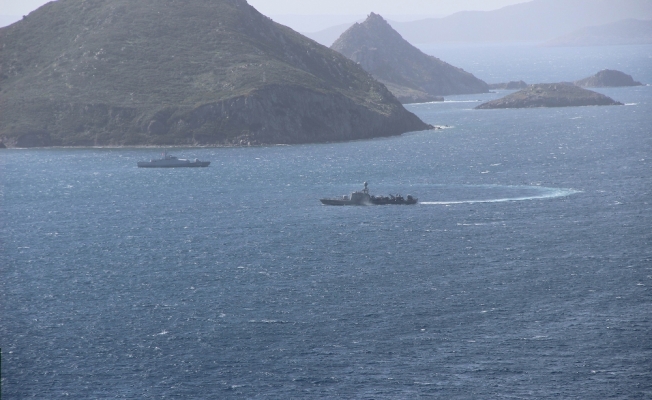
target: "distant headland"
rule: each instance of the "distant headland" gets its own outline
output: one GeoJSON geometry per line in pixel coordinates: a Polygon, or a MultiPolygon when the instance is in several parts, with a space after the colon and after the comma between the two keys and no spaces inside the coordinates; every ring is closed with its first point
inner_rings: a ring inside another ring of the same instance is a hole
{"type": "Polygon", "coordinates": [[[503,83],[489,84],[489,88],[493,90],[516,90],[525,88],[529,85],[527,83],[521,80],[519,81],[512,81],[503,83]]]}
{"type": "Polygon", "coordinates": [[[621,45],[631,45],[652,44],[652,20],[625,19],[620,21],[604,25],[584,27],[570,33],[545,42],[543,46],[598,46],[621,45]]]}

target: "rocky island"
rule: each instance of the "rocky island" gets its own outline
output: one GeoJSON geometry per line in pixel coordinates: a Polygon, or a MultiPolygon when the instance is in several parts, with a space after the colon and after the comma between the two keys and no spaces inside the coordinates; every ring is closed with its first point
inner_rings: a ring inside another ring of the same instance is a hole
{"type": "Polygon", "coordinates": [[[403,103],[442,101],[441,96],[464,94],[486,93],[490,90],[487,84],[470,73],[444,62],[437,58],[425,54],[408,42],[379,15],[372,13],[363,23],[357,23],[341,35],[331,47],[357,63],[381,82],[403,103]]]}
{"type": "Polygon", "coordinates": [[[0,141],[9,147],[64,146],[187,145],[233,145],[284,144],[351,140],[394,135],[431,128],[404,108],[387,89],[353,61],[269,19],[242,0],[195,0],[173,1],[143,0],[51,1],[15,24],[0,29],[0,141]]]}
{"type": "Polygon", "coordinates": [[[494,109],[517,108],[558,107],[587,106],[622,105],[622,103],[616,101],[606,96],[596,92],[581,88],[570,83],[555,83],[553,84],[537,84],[531,85],[524,89],[499,99],[484,103],[476,107],[476,109],[494,109]]]}
{"type": "Polygon", "coordinates": [[[602,87],[618,87],[639,86],[643,86],[643,84],[634,80],[631,75],[626,74],[620,71],[605,69],[590,77],[574,82],[576,86],[585,87],[593,87],[597,88],[602,87]]]}

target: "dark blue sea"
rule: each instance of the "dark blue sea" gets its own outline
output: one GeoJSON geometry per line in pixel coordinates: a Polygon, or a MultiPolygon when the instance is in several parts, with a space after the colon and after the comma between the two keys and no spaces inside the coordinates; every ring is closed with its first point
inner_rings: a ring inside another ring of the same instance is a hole
{"type": "MultiPolygon", "coordinates": [[[[407,106],[424,120],[447,128],[384,139],[332,144],[246,148],[169,149],[176,156],[211,160],[211,167],[196,169],[138,169],[135,162],[159,157],[161,148],[0,150],[0,345],[2,349],[2,396],[7,399],[179,398],[542,399],[651,399],[652,391],[652,86],[599,90],[627,106],[473,111],[479,102],[504,96],[508,92],[448,97],[446,102],[407,106]],[[372,194],[413,194],[421,203],[415,206],[323,207],[318,198],[338,196],[360,189],[366,180],[372,194]]],[[[652,84],[652,46],[568,49],[497,47],[437,48],[428,51],[490,82],[523,79],[530,83],[576,80],[610,67],[652,84]]]]}

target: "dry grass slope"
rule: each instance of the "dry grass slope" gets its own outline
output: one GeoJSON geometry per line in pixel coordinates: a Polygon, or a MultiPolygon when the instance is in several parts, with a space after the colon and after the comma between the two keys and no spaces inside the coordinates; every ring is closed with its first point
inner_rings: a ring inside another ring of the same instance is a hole
{"type": "Polygon", "coordinates": [[[0,29],[0,140],[12,146],[87,145],[184,145],[294,143],[355,139],[399,134],[428,126],[404,109],[385,87],[354,63],[337,53],[308,39],[260,14],[243,0],[60,0],[45,5],[14,25],[0,29]]]}

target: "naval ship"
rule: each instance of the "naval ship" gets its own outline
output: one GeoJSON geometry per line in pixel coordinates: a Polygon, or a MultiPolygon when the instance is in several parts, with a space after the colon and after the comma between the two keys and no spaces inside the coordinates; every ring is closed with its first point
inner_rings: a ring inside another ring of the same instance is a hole
{"type": "Polygon", "coordinates": [[[418,199],[408,195],[405,199],[400,195],[379,196],[369,195],[368,183],[364,181],[364,189],[360,191],[355,191],[349,196],[345,195],[339,198],[325,198],[319,200],[325,205],[344,206],[355,205],[353,206],[372,205],[412,205],[417,203],[418,199]]]}
{"type": "Polygon", "coordinates": [[[180,159],[174,156],[166,154],[168,153],[164,151],[162,159],[153,159],[149,161],[137,162],[137,166],[140,168],[167,168],[190,167],[208,167],[210,163],[209,161],[199,161],[197,158],[193,161],[186,159],[180,159]]]}

